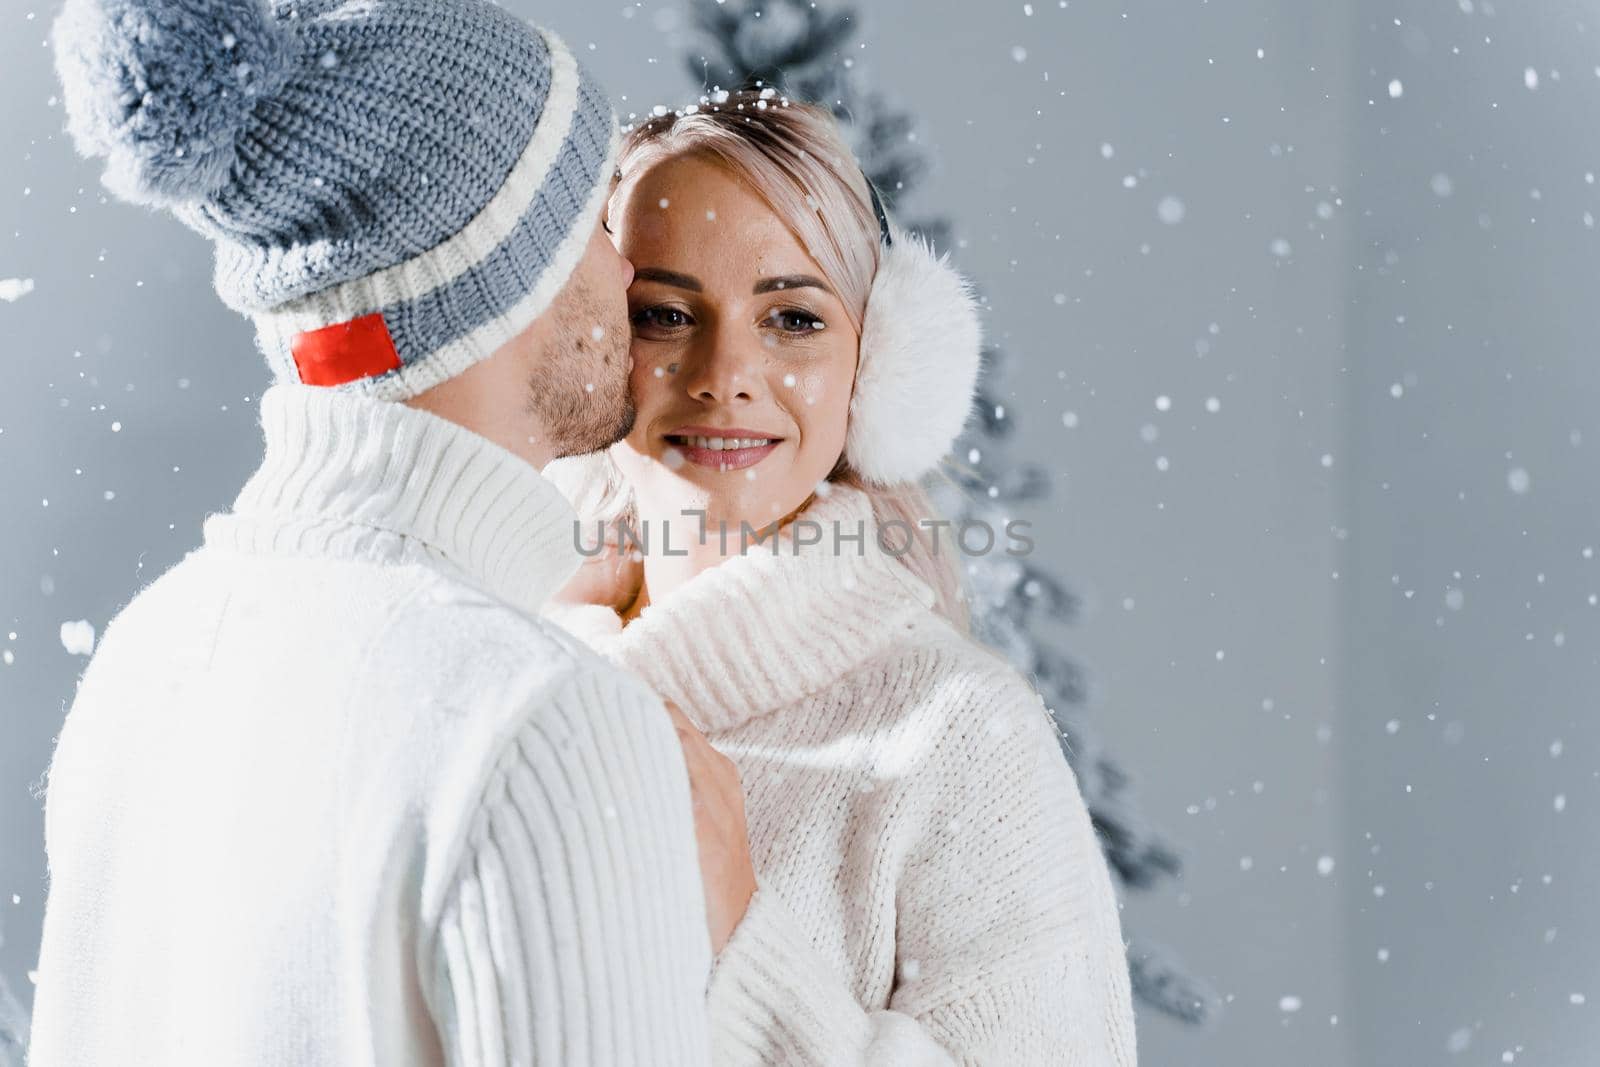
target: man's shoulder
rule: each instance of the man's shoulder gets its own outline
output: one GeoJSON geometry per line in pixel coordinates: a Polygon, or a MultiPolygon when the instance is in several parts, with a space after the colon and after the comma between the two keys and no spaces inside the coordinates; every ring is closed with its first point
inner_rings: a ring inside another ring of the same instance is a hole
{"type": "Polygon", "coordinates": [[[447,573],[427,571],[419,574],[414,585],[408,590],[403,604],[397,604],[385,623],[390,635],[379,653],[394,657],[416,654],[436,660],[439,653],[451,653],[451,659],[492,670],[510,663],[526,662],[529,657],[567,661],[587,652],[582,644],[549,621],[527,613],[447,573]]]}
{"type": "Polygon", "coordinates": [[[516,717],[547,699],[583,674],[615,671],[583,644],[548,620],[528,614],[447,573],[423,573],[405,596],[390,605],[364,655],[359,687],[381,704],[417,704],[447,718],[465,714],[480,722],[495,713],[516,717]]]}
{"type": "Polygon", "coordinates": [[[450,720],[465,714],[477,722],[497,707],[533,704],[584,673],[614,671],[585,645],[556,625],[484,592],[448,568],[417,561],[385,565],[349,560],[279,556],[251,557],[241,570],[237,556],[200,547],[140,591],[108,627],[107,640],[120,630],[138,647],[154,641],[195,645],[202,653],[220,641],[250,644],[253,660],[328,680],[327,695],[378,710],[390,722],[432,718],[450,720]]]}
{"type": "Polygon", "coordinates": [[[421,575],[406,597],[389,605],[347,687],[348,759],[373,807],[391,809],[398,805],[414,810],[428,853],[422,893],[434,908],[460,863],[470,835],[504,798],[507,769],[532,745],[561,745],[568,734],[596,729],[602,716],[584,715],[574,696],[587,691],[610,692],[624,682],[614,667],[552,623],[527,614],[446,573],[421,575]]]}

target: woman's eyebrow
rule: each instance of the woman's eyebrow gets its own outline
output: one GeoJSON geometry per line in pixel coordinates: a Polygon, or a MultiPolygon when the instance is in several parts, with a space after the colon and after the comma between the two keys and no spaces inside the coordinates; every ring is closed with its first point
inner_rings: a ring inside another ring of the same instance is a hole
{"type": "Polygon", "coordinates": [[[703,292],[703,287],[699,281],[692,276],[656,267],[643,267],[635,270],[634,279],[653,281],[693,292],[703,292]]]}
{"type": "Polygon", "coordinates": [[[804,274],[766,278],[757,282],[752,291],[754,295],[794,288],[816,288],[831,294],[832,290],[825,282],[813,276],[804,274]]]}

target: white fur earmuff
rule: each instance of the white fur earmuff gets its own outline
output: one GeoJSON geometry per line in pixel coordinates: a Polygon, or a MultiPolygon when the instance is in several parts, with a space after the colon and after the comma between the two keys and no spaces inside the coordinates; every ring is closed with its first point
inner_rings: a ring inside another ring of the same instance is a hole
{"type": "Polygon", "coordinates": [[[965,279],[948,263],[948,253],[938,258],[926,242],[888,224],[890,239],[884,243],[866,308],[860,340],[860,352],[848,423],[845,457],[851,468],[868,483],[884,486],[914,482],[935,468],[959,436],[972,407],[981,358],[982,335],[976,299],[965,279]]]}

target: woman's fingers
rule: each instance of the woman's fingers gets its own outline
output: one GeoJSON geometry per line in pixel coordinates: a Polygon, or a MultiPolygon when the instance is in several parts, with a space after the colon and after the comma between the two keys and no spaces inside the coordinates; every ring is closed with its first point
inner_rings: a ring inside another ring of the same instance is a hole
{"type": "Polygon", "coordinates": [[[663,703],[674,723],[681,732],[685,729],[698,733],[693,724],[673,701],[664,699],[663,703]]]}

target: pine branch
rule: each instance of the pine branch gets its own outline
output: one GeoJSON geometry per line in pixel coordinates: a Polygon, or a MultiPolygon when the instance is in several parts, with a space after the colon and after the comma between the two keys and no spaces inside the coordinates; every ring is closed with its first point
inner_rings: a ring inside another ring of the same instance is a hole
{"type": "Polygon", "coordinates": [[[1128,952],[1131,984],[1138,991],[1141,1000],[1170,1016],[1193,1025],[1208,1024],[1220,1010],[1218,999],[1213,992],[1190,979],[1165,951],[1145,945],[1135,940],[1128,952]]]}

